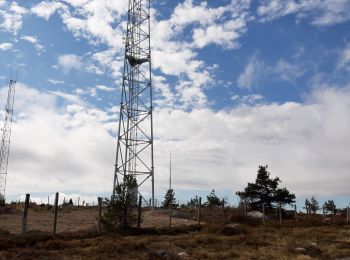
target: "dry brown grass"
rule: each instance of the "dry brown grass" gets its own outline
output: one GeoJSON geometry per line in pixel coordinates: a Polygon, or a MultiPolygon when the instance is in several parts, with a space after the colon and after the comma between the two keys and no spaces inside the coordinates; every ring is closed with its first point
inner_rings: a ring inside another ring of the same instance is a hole
{"type": "MultiPolygon", "coordinates": [[[[29,226],[30,230],[39,225],[38,219],[46,221],[47,231],[39,232],[30,231],[26,238],[6,232],[0,232],[0,259],[140,259],[282,259],[341,259],[350,256],[350,226],[342,225],[320,225],[317,220],[309,221],[300,219],[298,226],[294,221],[284,221],[283,225],[279,227],[278,222],[270,222],[266,226],[258,225],[253,226],[242,224],[223,225],[219,223],[206,224],[202,227],[193,225],[194,220],[174,219],[175,227],[170,230],[166,227],[160,228],[162,222],[168,225],[167,213],[161,212],[149,212],[144,215],[145,222],[143,226],[158,227],[139,230],[135,229],[124,235],[112,234],[97,234],[94,227],[96,208],[91,208],[59,212],[59,229],[61,233],[54,239],[50,236],[52,212],[38,211],[31,210],[29,219],[37,217],[37,220],[32,219],[29,226]],[[302,247],[302,251],[295,250],[302,247]]],[[[16,227],[19,231],[21,211],[11,214],[0,215],[0,227],[14,227],[10,225],[16,223],[16,227]]]]}

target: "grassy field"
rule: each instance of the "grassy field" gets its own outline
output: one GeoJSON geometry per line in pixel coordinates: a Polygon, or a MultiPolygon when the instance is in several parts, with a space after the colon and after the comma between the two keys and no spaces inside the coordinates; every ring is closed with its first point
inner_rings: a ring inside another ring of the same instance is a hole
{"type": "Polygon", "coordinates": [[[0,215],[0,259],[230,259],[234,258],[241,259],[350,259],[350,241],[350,226],[333,224],[323,225],[316,221],[296,224],[292,221],[285,221],[281,227],[277,222],[268,223],[265,227],[261,225],[231,224],[223,226],[219,223],[204,224],[200,226],[195,225],[194,221],[177,218],[173,220],[174,226],[171,230],[167,226],[168,220],[165,212],[153,212],[144,214],[144,228],[140,230],[134,229],[125,234],[97,233],[95,227],[96,207],[87,209],[76,209],[59,213],[59,234],[53,239],[51,235],[50,221],[53,214],[49,211],[37,211],[31,210],[29,214],[29,233],[24,237],[18,235],[21,212],[13,212],[0,215]],[[41,224],[40,220],[46,220],[45,225],[41,224]],[[38,232],[36,227],[42,227],[38,232]]]}

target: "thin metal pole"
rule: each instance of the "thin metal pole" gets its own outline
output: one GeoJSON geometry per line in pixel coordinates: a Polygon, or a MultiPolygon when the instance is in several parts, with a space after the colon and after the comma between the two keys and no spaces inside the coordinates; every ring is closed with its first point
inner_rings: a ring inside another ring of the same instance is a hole
{"type": "Polygon", "coordinates": [[[171,152],[170,154],[170,163],[169,167],[170,171],[169,180],[169,189],[171,189],[172,185],[172,161],[171,152]]]}
{"type": "Polygon", "coordinates": [[[25,202],[24,207],[24,211],[22,221],[22,234],[23,236],[26,232],[27,224],[28,211],[30,196],[30,194],[26,194],[25,202]]]}
{"type": "Polygon", "coordinates": [[[172,200],[169,204],[169,226],[171,229],[172,225],[172,200]]]}

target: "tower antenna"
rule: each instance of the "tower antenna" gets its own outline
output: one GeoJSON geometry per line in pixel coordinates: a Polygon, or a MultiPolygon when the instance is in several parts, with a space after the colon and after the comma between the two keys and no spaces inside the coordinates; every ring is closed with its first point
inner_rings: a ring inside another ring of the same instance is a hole
{"type": "Polygon", "coordinates": [[[172,187],[172,156],[170,152],[170,158],[169,165],[170,163],[169,167],[170,166],[169,170],[170,168],[169,179],[169,189],[173,188],[172,187]]]}
{"type": "Polygon", "coordinates": [[[152,85],[151,70],[150,29],[150,0],[129,0],[127,28],[125,40],[124,69],[123,73],[118,132],[116,158],[114,174],[113,191],[114,196],[116,186],[125,176],[130,175],[137,179],[138,186],[138,193],[140,193],[139,187],[147,185],[146,181],[151,180],[151,206],[154,207],[154,170],[153,147],[152,85]]]}
{"type": "Polygon", "coordinates": [[[12,80],[12,72],[11,74],[11,78],[9,82],[9,85],[7,99],[5,107],[5,113],[4,122],[2,130],[2,135],[0,153],[0,200],[5,200],[5,193],[7,173],[9,154],[11,131],[13,112],[14,103],[15,91],[16,80],[12,80]]]}

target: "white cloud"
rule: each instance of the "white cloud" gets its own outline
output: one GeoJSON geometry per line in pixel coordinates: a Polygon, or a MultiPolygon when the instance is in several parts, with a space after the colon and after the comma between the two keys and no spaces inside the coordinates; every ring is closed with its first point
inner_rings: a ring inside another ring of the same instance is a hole
{"type": "Polygon", "coordinates": [[[59,97],[69,102],[74,104],[85,105],[85,102],[81,100],[81,98],[79,96],[59,91],[48,91],[48,93],[49,93],[56,97],[59,97]]]}
{"type": "Polygon", "coordinates": [[[52,79],[51,78],[47,78],[47,82],[49,82],[51,84],[56,85],[60,84],[64,84],[64,81],[52,79]]]}
{"type": "Polygon", "coordinates": [[[262,0],[257,10],[261,18],[261,21],[270,21],[291,14],[296,14],[298,19],[306,19],[311,20],[312,25],[323,26],[327,26],[339,23],[342,23],[350,20],[350,2],[347,0],[315,0],[311,1],[307,0],[302,0],[298,1],[292,0],[262,0]]]}
{"type": "MultiPolygon", "coordinates": [[[[168,154],[173,152],[174,190],[228,190],[236,191],[241,189],[256,176],[257,164],[268,164],[272,174],[280,177],[285,185],[298,196],[311,195],[349,195],[348,189],[350,160],[348,156],[350,119],[347,118],[350,111],[350,88],[340,89],[329,88],[316,90],[305,103],[294,103],[254,105],[246,104],[234,108],[214,112],[208,109],[195,109],[189,112],[177,109],[157,109],[154,114],[155,138],[156,193],[162,196],[167,188],[168,154]]],[[[116,116],[79,102],[79,98],[59,92],[41,92],[18,84],[16,95],[16,119],[13,126],[7,190],[8,197],[17,197],[21,193],[32,192],[51,194],[55,191],[66,193],[97,195],[110,192],[113,174],[113,166],[115,157],[115,138],[109,133],[117,130],[116,116]],[[56,102],[62,97],[64,102],[56,102]]],[[[149,191],[149,187],[144,186],[143,192],[149,191]]],[[[1,95],[7,94],[4,88],[1,95]]],[[[118,112],[116,107],[111,110],[118,112]]]]}
{"type": "MultiPolygon", "coordinates": [[[[209,7],[205,2],[196,5],[192,0],[187,0],[176,6],[168,19],[160,20],[160,14],[155,10],[151,9],[153,61],[154,69],[160,68],[163,75],[169,75],[178,77],[178,83],[176,87],[170,87],[163,84],[163,91],[167,86],[167,92],[177,92],[170,94],[179,96],[183,107],[204,106],[206,98],[203,90],[215,83],[215,76],[209,65],[198,58],[196,49],[205,47],[211,44],[215,44],[227,48],[236,48],[240,46],[237,41],[246,30],[247,24],[252,18],[249,12],[250,0],[234,0],[230,3],[213,8],[209,7]],[[193,35],[189,37],[183,37],[184,31],[192,31],[193,35]]],[[[127,1],[120,2],[94,0],[90,1],[75,0],[77,1],[44,1],[33,7],[31,11],[41,17],[48,19],[57,10],[68,30],[72,32],[75,37],[87,39],[92,45],[107,44],[107,49],[89,55],[90,60],[85,68],[99,75],[103,73],[111,71],[114,78],[120,78],[123,66],[122,53],[124,46],[122,38],[126,28],[125,17],[127,10],[127,1]]]]}
{"type": "Polygon", "coordinates": [[[350,71],[350,45],[348,45],[341,51],[337,66],[338,69],[342,69],[344,68],[350,71]]]}
{"type": "Polygon", "coordinates": [[[2,51],[6,51],[12,49],[13,45],[14,44],[8,43],[1,43],[0,46],[0,50],[2,51]]]}
{"type": "Polygon", "coordinates": [[[231,98],[231,100],[236,101],[239,105],[246,104],[251,105],[255,105],[263,100],[265,98],[261,95],[256,94],[252,94],[250,95],[243,95],[245,96],[233,95],[231,98]]]}
{"type": "MultiPolygon", "coordinates": [[[[208,109],[195,110],[188,112],[177,110],[165,110],[157,111],[155,115],[155,125],[157,129],[157,140],[155,144],[157,172],[167,172],[167,161],[164,155],[173,152],[174,162],[174,189],[229,189],[236,191],[244,188],[248,181],[253,181],[256,176],[257,166],[268,164],[273,175],[279,176],[283,181],[282,185],[286,186],[298,196],[311,195],[342,195],[349,194],[347,184],[350,180],[347,172],[350,165],[347,149],[350,143],[349,134],[350,120],[347,115],[350,109],[350,87],[342,90],[330,89],[324,89],[314,92],[307,102],[303,104],[290,102],[282,104],[251,105],[246,104],[230,110],[214,112],[208,109]]],[[[161,181],[163,190],[166,189],[167,176],[158,175],[156,179],[161,181]]]]}
{"type": "Polygon", "coordinates": [[[89,95],[91,97],[98,97],[97,90],[97,88],[95,87],[86,87],[84,88],[78,88],[73,91],[73,93],[74,93],[81,96],[84,95],[89,95]]]}
{"type": "Polygon", "coordinates": [[[5,10],[0,10],[0,16],[2,16],[3,20],[4,21],[0,24],[0,28],[4,30],[5,31],[13,33],[15,35],[17,35],[17,32],[21,29],[22,25],[22,18],[25,13],[27,13],[26,9],[20,6],[15,2],[13,2],[8,6],[6,6],[5,10]]]}
{"type": "Polygon", "coordinates": [[[82,67],[82,62],[81,57],[78,56],[74,54],[66,54],[58,57],[58,67],[62,68],[65,73],[67,73],[71,71],[72,70],[80,70],[82,67]]]}
{"type": "Polygon", "coordinates": [[[237,82],[238,86],[242,88],[251,89],[254,87],[259,87],[259,84],[262,84],[262,81],[267,78],[270,79],[274,79],[288,82],[294,84],[296,79],[304,75],[306,70],[302,68],[302,64],[298,64],[297,62],[291,63],[281,59],[276,62],[276,64],[270,65],[266,64],[257,57],[257,55],[253,55],[248,61],[243,72],[240,75],[237,82]]]}
{"type": "Polygon", "coordinates": [[[305,71],[304,69],[303,69],[299,66],[295,64],[290,63],[282,59],[277,62],[277,63],[274,67],[270,68],[267,69],[271,70],[269,72],[270,75],[275,76],[281,79],[290,83],[294,83],[296,79],[304,75],[305,71]]]}
{"type": "Polygon", "coordinates": [[[194,46],[198,48],[202,48],[212,43],[222,46],[226,48],[237,48],[239,45],[235,40],[239,39],[243,33],[247,30],[246,27],[245,21],[230,21],[222,25],[212,25],[208,27],[204,28],[198,28],[194,30],[193,38],[193,42],[194,46]]]}
{"type": "Polygon", "coordinates": [[[23,35],[22,37],[21,35],[21,39],[28,42],[32,43],[39,52],[39,53],[45,50],[45,47],[38,42],[40,41],[38,41],[36,36],[27,35],[23,35]]]}
{"type": "Polygon", "coordinates": [[[27,36],[21,36],[21,39],[29,42],[34,44],[38,42],[38,41],[35,36],[25,35],[27,36]]]}
{"type": "Polygon", "coordinates": [[[111,166],[114,158],[114,138],[108,133],[116,128],[115,123],[111,124],[108,115],[102,111],[87,106],[77,97],[59,92],[40,92],[18,83],[16,94],[16,104],[15,109],[17,117],[13,125],[7,192],[8,196],[18,196],[15,194],[26,192],[42,192],[50,194],[55,191],[65,192],[75,190],[83,193],[98,194],[109,191],[112,174],[111,166]],[[64,102],[56,102],[62,97],[64,102]],[[88,158],[88,154],[93,157],[88,158]]]}
{"type": "Polygon", "coordinates": [[[110,46],[120,48],[122,47],[121,28],[120,19],[122,14],[125,14],[127,10],[127,2],[102,1],[96,0],[90,1],[64,1],[65,3],[74,7],[75,12],[71,14],[67,8],[61,14],[63,21],[69,30],[70,30],[77,36],[83,36],[93,43],[106,43],[110,46]],[[113,27],[117,24],[116,28],[113,27]]]}
{"type": "Polygon", "coordinates": [[[36,5],[31,8],[31,12],[37,15],[38,16],[43,18],[47,20],[59,9],[62,8],[66,9],[66,6],[61,3],[57,2],[42,2],[36,5]]]}
{"type": "Polygon", "coordinates": [[[240,75],[237,82],[239,87],[244,88],[250,89],[258,84],[264,69],[264,65],[255,55],[250,58],[244,70],[240,75]]]}
{"type": "Polygon", "coordinates": [[[96,89],[103,91],[111,92],[112,91],[116,91],[116,89],[115,88],[102,85],[98,85],[97,84],[96,89]]]}

